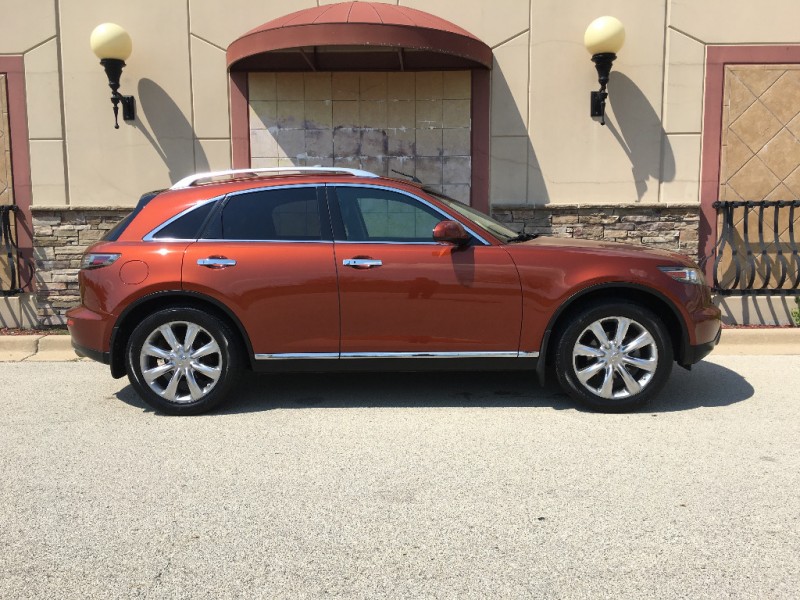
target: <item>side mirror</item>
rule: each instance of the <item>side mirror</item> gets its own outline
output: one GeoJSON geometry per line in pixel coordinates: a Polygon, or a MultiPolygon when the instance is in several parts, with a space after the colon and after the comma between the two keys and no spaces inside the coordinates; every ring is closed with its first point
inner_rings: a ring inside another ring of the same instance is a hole
{"type": "Polygon", "coordinates": [[[445,220],[438,223],[433,230],[433,240],[439,243],[454,244],[458,246],[466,245],[470,241],[471,237],[459,222],[452,220],[445,220]]]}

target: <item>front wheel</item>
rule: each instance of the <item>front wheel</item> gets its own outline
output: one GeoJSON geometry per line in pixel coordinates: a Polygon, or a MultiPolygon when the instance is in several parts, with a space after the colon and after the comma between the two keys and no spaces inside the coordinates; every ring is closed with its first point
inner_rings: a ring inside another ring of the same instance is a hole
{"type": "Polygon", "coordinates": [[[638,408],[651,399],[664,385],[671,371],[673,359],[672,345],[661,320],[651,311],[638,305],[622,302],[609,302],[582,310],[566,328],[559,339],[557,347],[556,370],[560,384],[573,398],[597,410],[605,412],[624,412],[638,408]]]}
{"type": "Polygon", "coordinates": [[[159,411],[174,415],[198,414],[211,410],[223,402],[233,382],[240,363],[233,333],[227,325],[204,312],[193,308],[171,308],[157,312],[143,320],[131,333],[126,352],[126,364],[129,380],[145,402],[159,411]]]}

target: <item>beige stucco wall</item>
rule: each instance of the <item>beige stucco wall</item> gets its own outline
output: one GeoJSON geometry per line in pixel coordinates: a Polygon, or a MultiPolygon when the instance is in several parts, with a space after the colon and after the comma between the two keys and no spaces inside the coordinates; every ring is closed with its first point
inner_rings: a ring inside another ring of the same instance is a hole
{"type": "MultiPolygon", "coordinates": [[[[436,14],[467,29],[493,48],[495,60],[492,76],[491,199],[494,204],[698,202],[705,44],[733,43],[764,44],[796,42],[797,0],[608,0],[603,2],[570,0],[399,0],[401,4],[436,14]],[[614,14],[626,24],[627,39],[612,73],[607,127],[602,127],[588,116],[589,91],[597,88],[596,74],[581,41],[586,24],[601,14],[614,14]]],[[[237,0],[138,1],[104,0],[5,0],[0,21],[0,54],[24,54],[34,206],[131,206],[142,191],[165,186],[192,171],[229,167],[231,161],[225,47],[242,33],[284,13],[316,5],[317,1],[237,0]],[[133,36],[134,51],[123,74],[121,92],[137,96],[137,121],[114,130],[106,77],[87,44],[93,26],[106,21],[122,24],[133,36]]]]}

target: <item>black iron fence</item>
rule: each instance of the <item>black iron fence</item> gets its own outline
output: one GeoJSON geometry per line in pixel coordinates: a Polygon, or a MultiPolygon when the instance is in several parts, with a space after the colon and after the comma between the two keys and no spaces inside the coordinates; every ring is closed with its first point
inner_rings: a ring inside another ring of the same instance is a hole
{"type": "Polygon", "coordinates": [[[713,287],[715,292],[724,295],[744,295],[753,294],[776,295],[800,295],[800,259],[795,231],[800,225],[800,200],[790,201],[717,201],[713,205],[717,212],[718,235],[713,272],[713,287]]]}
{"type": "Polygon", "coordinates": [[[0,248],[2,248],[4,260],[0,260],[0,268],[5,276],[0,278],[0,295],[7,296],[23,292],[19,277],[19,254],[16,233],[16,214],[18,207],[14,205],[1,205],[0,210],[0,248]]]}

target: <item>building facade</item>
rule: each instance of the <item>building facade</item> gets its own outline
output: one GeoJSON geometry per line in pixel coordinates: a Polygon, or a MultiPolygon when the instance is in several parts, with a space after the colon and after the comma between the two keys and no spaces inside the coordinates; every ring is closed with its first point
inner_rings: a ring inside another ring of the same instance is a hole
{"type": "MultiPolygon", "coordinates": [[[[233,168],[283,166],[353,166],[385,175],[409,174],[526,232],[640,243],[677,250],[698,259],[710,277],[755,290],[782,273],[781,294],[719,295],[728,321],[787,322],[800,267],[796,243],[782,239],[800,216],[791,203],[800,199],[800,43],[795,26],[800,10],[795,0],[702,0],[613,0],[606,3],[545,0],[408,0],[333,4],[322,0],[144,0],[134,3],[111,0],[1,0],[0,5],[0,205],[11,205],[20,251],[17,280],[24,292],[2,298],[1,326],[64,324],[63,312],[78,301],[77,274],[81,252],[131,210],[143,192],[164,188],[193,172],[233,168]],[[120,24],[132,35],[133,51],[122,73],[120,91],[136,98],[136,118],[115,129],[105,74],[88,44],[91,31],[104,21],[120,24]],[[589,115],[589,92],[598,88],[597,74],[582,39],[591,20],[608,13],[625,23],[626,39],[611,72],[605,127],[589,115]],[[748,234],[765,261],[739,268],[734,248],[746,252],[748,234]],[[725,223],[717,201],[762,202],[763,208],[731,207],[725,223]],[[758,223],[770,224],[770,233],[755,244],[758,223]]],[[[0,288],[11,287],[8,260],[0,260],[0,288]]]]}

